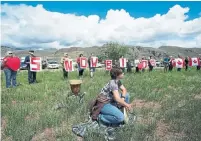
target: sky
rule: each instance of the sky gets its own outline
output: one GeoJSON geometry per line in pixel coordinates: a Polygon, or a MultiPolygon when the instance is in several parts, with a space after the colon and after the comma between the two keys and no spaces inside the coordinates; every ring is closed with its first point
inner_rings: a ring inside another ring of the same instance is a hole
{"type": "Polygon", "coordinates": [[[121,44],[151,47],[170,46],[193,47],[201,48],[201,2],[193,2],[189,1],[177,2],[147,2],[143,1],[139,2],[135,1],[123,2],[106,2],[108,1],[102,2],[70,2],[66,1],[58,2],[42,2],[38,1],[34,2],[23,1],[13,2],[5,1],[7,2],[1,2],[1,45],[24,48],[28,47],[53,48],[63,48],[76,46],[77,47],[100,46],[108,42],[117,42],[121,44]]]}

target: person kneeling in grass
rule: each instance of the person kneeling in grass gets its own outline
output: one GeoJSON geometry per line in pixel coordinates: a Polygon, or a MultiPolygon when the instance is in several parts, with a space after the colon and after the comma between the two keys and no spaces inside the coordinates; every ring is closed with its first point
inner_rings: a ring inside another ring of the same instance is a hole
{"type": "Polygon", "coordinates": [[[112,68],[110,72],[111,79],[102,89],[96,100],[95,104],[94,104],[91,112],[91,116],[93,120],[97,120],[102,123],[108,125],[120,125],[124,120],[124,115],[120,108],[120,106],[130,110],[132,105],[130,104],[129,103],[129,94],[128,94],[126,89],[123,85],[120,80],[123,79],[124,75],[121,68],[112,68]],[[123,92],[120,95],[119,91],[123,92]]]}

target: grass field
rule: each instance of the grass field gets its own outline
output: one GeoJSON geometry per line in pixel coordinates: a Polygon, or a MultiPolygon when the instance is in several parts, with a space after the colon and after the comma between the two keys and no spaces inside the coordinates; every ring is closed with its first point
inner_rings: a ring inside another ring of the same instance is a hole
{"type": "MultiPolygon", "coordinates": [[[[7,141],[57,141],[76,141],[77,137],[72,133],[71,128],[73,124],[77,124],[86,121],[88,117],[87,113],[88,111],[87,106],[88,102],[96,96],[104,85],[109,79],[109,75],[102,71],[96,72],[96,76],[91,80],[87,71],[85,74],[81,90],[86,93],[82,104],[78,103],[76,99],[66,98],[70,90],[68,81],[64,81],[62,78],[62,72],[49,72],[49,71],[38,73],[37,76],[39,83],[32,85],[28,85],[27,78],[27,72],[19,72],[17,79],[21,84],[19,87],[11,89],[5,89],[4,73],[2,73],[1,81],[2,85],[1,102],[1,112],[2,140],[7,141]],[[69,106],[58,110],[53,109],[59,103],[63,103],[69,106]]],[[[164,73],[160,70],[149,73],[147,72],[143,74],[126,74],[122,82],[124,84],[131,96],[131,101],[134,101],[136,105],[133,110],[137,116],[137,120],[134,125],[125,126],[118,134],[118,141],[201,141],[201,73],[193,69],[191,71],[185,72],[184,71],[180,72],[164,73]]],[[[92,135],[86,138],[86,141],[103,141],[102,137],[96,135],[92,135]]],[[[70,79],[77,79],[77,71],[69,74],[70,79]]]]}

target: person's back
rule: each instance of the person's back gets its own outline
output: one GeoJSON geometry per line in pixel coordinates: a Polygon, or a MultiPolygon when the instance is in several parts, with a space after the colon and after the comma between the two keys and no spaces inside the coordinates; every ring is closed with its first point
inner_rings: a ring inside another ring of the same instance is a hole
{"type": "Polygon", "coordinates": [[[167,57],[164,58],[164,63],[168,63],[169,62],[169,58],[167,57]]]}

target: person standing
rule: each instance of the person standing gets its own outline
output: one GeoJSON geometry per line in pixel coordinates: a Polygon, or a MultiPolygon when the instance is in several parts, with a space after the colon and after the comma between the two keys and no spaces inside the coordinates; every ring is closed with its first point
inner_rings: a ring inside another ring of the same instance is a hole
{"type": "Polygon", "coordinates": [[[10,61],[13,61],[11,60],[13,57],[13,53],[10,51],[9,50],[6,54],[6,55],[3,59],[1,66],[2,67],[5,74],[6,80],[6,88],[10,88],[11,86],[16,87],[17,85],[16,78],[17,74],[17,70],[11,69],[8,65],[7,63],[10,61]]]}
{"type": "Polygon", "coordinates": [[[132,71],[131,61],[128,59],[127,66],[127,72],[131,73],[132,71]]]}
{"type": "Polygon", "coordinates": [[[65,69],[64,63],[66,61],[64,60],[68,60],[68,53],[64,53],[64,56],[62,57],[60,62],[62,66],[63,72],[63,77],[64,79],[68,79],[68,73],[65,69]]]}
{"type": "MultiPolygon", "coordinates": [[[[123,72],[125,72],[125,68],[123,67],[121,68],[123,72]]],[[[120,67],[120,59],[119,62],[118,67],[120,67]]],[[[124,56],[121,56],[121,58],[124,58],[124,56]]]]}
{"type": "Polygon", "coordinates": [[[168,70],[169,64],[169,60],[170,60],[168,56],[166,56],[163,61],[164,67],[164,72],[167,72],[168,70]]]}
{"type": "Polygon", "coordinates": [[[145,62],[145,57],[142,57],[141,63],[143,64],[142,71],[143,72],[145,72],[146,65],[145,62]]]}
{"type": "MultiPolygon", "coordinates": [[[[177,72],[178,70],[180,73],[181,69],[182,68],[177,68],[177,72]]],[[[179,58],[183,60],[183,59],[179,54],[178,57],[179,58]]]]}
{"type": "Polygon", "coordinates": [[[83,77],[84,69],[80,67],[80,58],[83,57],[83,53],[82,55],[81,53],[77,59],[77,62],[79,74],[80,79],[84,78],[83,77]]]}
{"type": "Polygon", "coordinates": [[[189,62],[189,58],[188,55],[185,59],[185,71],[189,70],[188,69],[189,62]]]}
{"type": "Polygon", "coordinates": [[[153,69],[153,65],[151,63],[152,57],[151,55],[149,60],[148,61],[149,71],[150,73],[153,69]]]}
{"type": "Polygon", "coordinates": [[[201,67],[201,55],[200,53],[198,59],[200,62],[200,64],[198,64],[197,69],[197,71],[199,71],[201,67]]]}
{"type": "Polygon", "coordinates": [[[141,61],[139,59],[137,63],[136,61],[135,64],[136,69],[135,73],[139,73],[139,69],[138,65],[139,65],[141,61]]]}
{"type": "Polygon", "coordinates": [[[173,68],[173,58],[174,57],[170,56],[169,65],[169,71],[171,72],[173,68]]]}
{"type": "Polygon", "coordinates": [[[91,60],[93,56],[94,58],[94,54],[92,52],[91,55],[88,59],[88,63],[90,72],[90,77],[93,78],[95,70],[95,67],[91,67],[91,60]]]}
{"type": "Polygon", "coordinates": [[[27,64],[28,76],[28,80],[29,84],[32,84],[37,83],[36,78],[36,72],[30,70],[30,59],[31,57],[35,57],[34,52],[35,51],[31,50],[29,51],[29,55],[25,57],[24,63],[27,64]]]}

